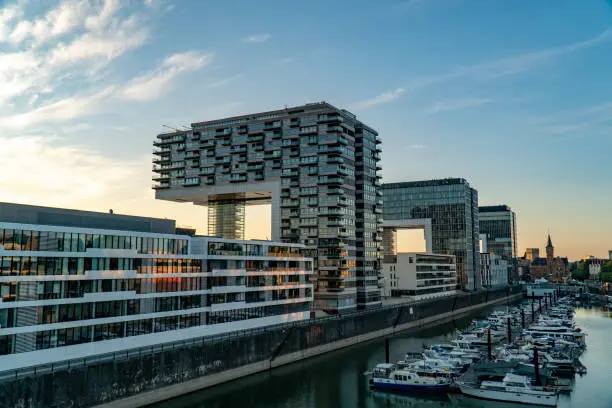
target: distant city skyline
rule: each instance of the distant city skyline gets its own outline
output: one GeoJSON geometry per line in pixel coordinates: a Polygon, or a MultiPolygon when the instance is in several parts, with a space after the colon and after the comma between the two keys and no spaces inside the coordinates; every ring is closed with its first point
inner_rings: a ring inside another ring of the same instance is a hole
{"type": "MultiPolygon", "coordinates": [[[[575,260],[591,254],[604,259],[612,245],[610,208],[612,170],[606,166],[612,146],[612,83],[607,79],[612,69],[612,8],[607,0],[561,3],[555,0],[499,2],[452,0],[319,3],[326,8],[265,1],[239,3],[153,0],[131,1],[5,1],[0,4],[0,137],[2,178],[0,182],[0,201],[132,214],[173,218],[206,234],[206,210],[196,206],[155,201],[151,183],[151,147],[156,134],[197,121],[324,100],[353,112],[380,132],[384,183],[455,177],[465,178],[479,192],[479,205],[508,205],[516,212],[518,253],[521,257],[527,248],[545,248],[548,230],[554,241],[556,254],[575,260]]],[[[270,217],[267,208],[248,208],[246,237],[268,238],[270,217]]]]}

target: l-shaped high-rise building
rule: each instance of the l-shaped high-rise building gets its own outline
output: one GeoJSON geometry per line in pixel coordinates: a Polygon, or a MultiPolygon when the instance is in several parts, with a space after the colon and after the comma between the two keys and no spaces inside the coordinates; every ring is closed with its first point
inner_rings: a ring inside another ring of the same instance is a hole
{"type": "Polygon", "coordinates": [[[354,308],[374,306],[381,302],[378,278],[380,271],[381,251],[382,193],[380,181],[380,142],[377,132],[357,119],[352,113],[323,102],[294,107],[191,124],[191,129],[158,135],[155,142],[154,179],[157,199],[194,203],[208,207],[208,233],[213,236],[244,240],[246,205],[271,203],[272,240],[304,244],[316,250],[316,307],[333,312],[354,308]]]}

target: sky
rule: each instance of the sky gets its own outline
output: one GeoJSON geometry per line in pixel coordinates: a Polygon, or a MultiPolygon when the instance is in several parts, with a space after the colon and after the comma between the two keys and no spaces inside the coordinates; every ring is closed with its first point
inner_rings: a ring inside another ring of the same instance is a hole
{"type": "MultiPolygon", "coordinates": [[[[549,229],[558,254],[577,259],[588,254],[604,257],[612,246],[612,79],[612,0],[348,0],[303,2],[280,0],[241,1],[163,0],[0,0],[0,201],[25,203],[173,218],[206,234],[206,208],[156,201],[151,186],[152,143],[158,133],[195,122],[324,100],[349,110],[380,132],[384,183],[461,176],[478,190],[480,205],[509,204],[517,214],[519,254],[527,247],[544,247],[549,229]]],[[[270,212],[260,208],[248,212],[247,236],[265,238],[270,212]]]]}

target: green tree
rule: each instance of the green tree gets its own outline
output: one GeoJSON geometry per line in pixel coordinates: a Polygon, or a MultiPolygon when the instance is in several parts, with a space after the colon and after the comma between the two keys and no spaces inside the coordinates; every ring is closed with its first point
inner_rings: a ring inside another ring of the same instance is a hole
{"type": "Polygon", "coordinates": [[[580,261],[576,269],[573,270],[572,274],[572,278],[576,280],[583,281],[589,278],[589,266],[588,262],[584,261],[580,261]]]}
{"type": "Polygon", "coordinates": [[[609,261],[601,265],[600,276],[600,280],[603,282],[612,282],[612,261],[609,261]]]}
{"type": "Polygon", "coordinates": [[[607,261],[606,263],[602,264],[601,269],[601,273],[612,273],[612,261],[607,261]]]}

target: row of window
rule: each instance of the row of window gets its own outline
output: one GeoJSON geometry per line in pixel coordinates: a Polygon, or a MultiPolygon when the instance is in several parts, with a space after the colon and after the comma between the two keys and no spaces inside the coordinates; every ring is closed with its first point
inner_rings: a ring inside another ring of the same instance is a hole
{"type": "Polygon", "coordinates": [[[140,314],[186,310],[194,308],[204,307],[208,304],[205,296],[197,295],[189,296],[131,300],[125,300],[85,303],[67,304],[31,307],[27,309],[27,314],[21,309],[0,309],[0,327],[6,328],[27,326],[37,324],[51,324],[113,317],[139,315],[140,314]],[[35,318],[32,322],[32,314],[35,318]]]}
{"type": "Polygon", "coordinates": [[[83,275],[86,271],[109,270],[135,270],[139,273],[144,274],[189,273],[202,272],[202,265],[207,263],[199,259],[121,258],[75,257],[53,257],[1,256],[0,261],[0,275],[4,276],[31,275],[83,275]]]}
{"type": "Polygon", "coordinates": [[[32,349],[45,349],[92,342],[140,335],[206,325],[222,323],[302,312],[307,312],[311,306],[307,301],[301,303],[205,313],[199,313],[190,315],[140,320],[108,324],[102,324],[63,329],[45,331],[36,333],[35,344],[31,338],[17,335],[0,336],[0,355],[12,354],[17,349],[25,350],[32,349]]]}
{"type": "Polygon", "coordinates": [[[188,254],[188,240],[182,239],[125,236],[96,234],[90,234],[63,232],[37,231],[14,229],[0,229],[0,244],[6,250],[37,251],[82,252],[86,252],[87,249],[126,249],[135,250],[139,253],[146,254],[188,254]]]}
{"type": "MultiPolygon", "coordinates": [[[[86,271],[130,271],[134,270],[139,274],[163,274],[198,273],[220,269],[226,269],[245,268],[250,271],[298,271],[301,262],[293,261],[284,261],[238,260],[234,261],[220,260],[142,258],[54,257],[5,256],[0,258],[0,276],[21,276],[36,275],[40,276],[61,275],[84,275],[86,271]]],[[[303,266],[305,270],[310,270],[312,262],[306,261],[303,266]]],[[[295,256],[294,252],[278,256],[295,256]]]]}
{"type": "Polygon", "coordinates": [[[261,245],[246,244],[227,242],[208,242],[208,255],[215,255],[246,256],[263,256],[286,257],[306,257],[306,250],[302,248],[285,246],[269,246],[267,252],[265,254],[261,245]]]}

